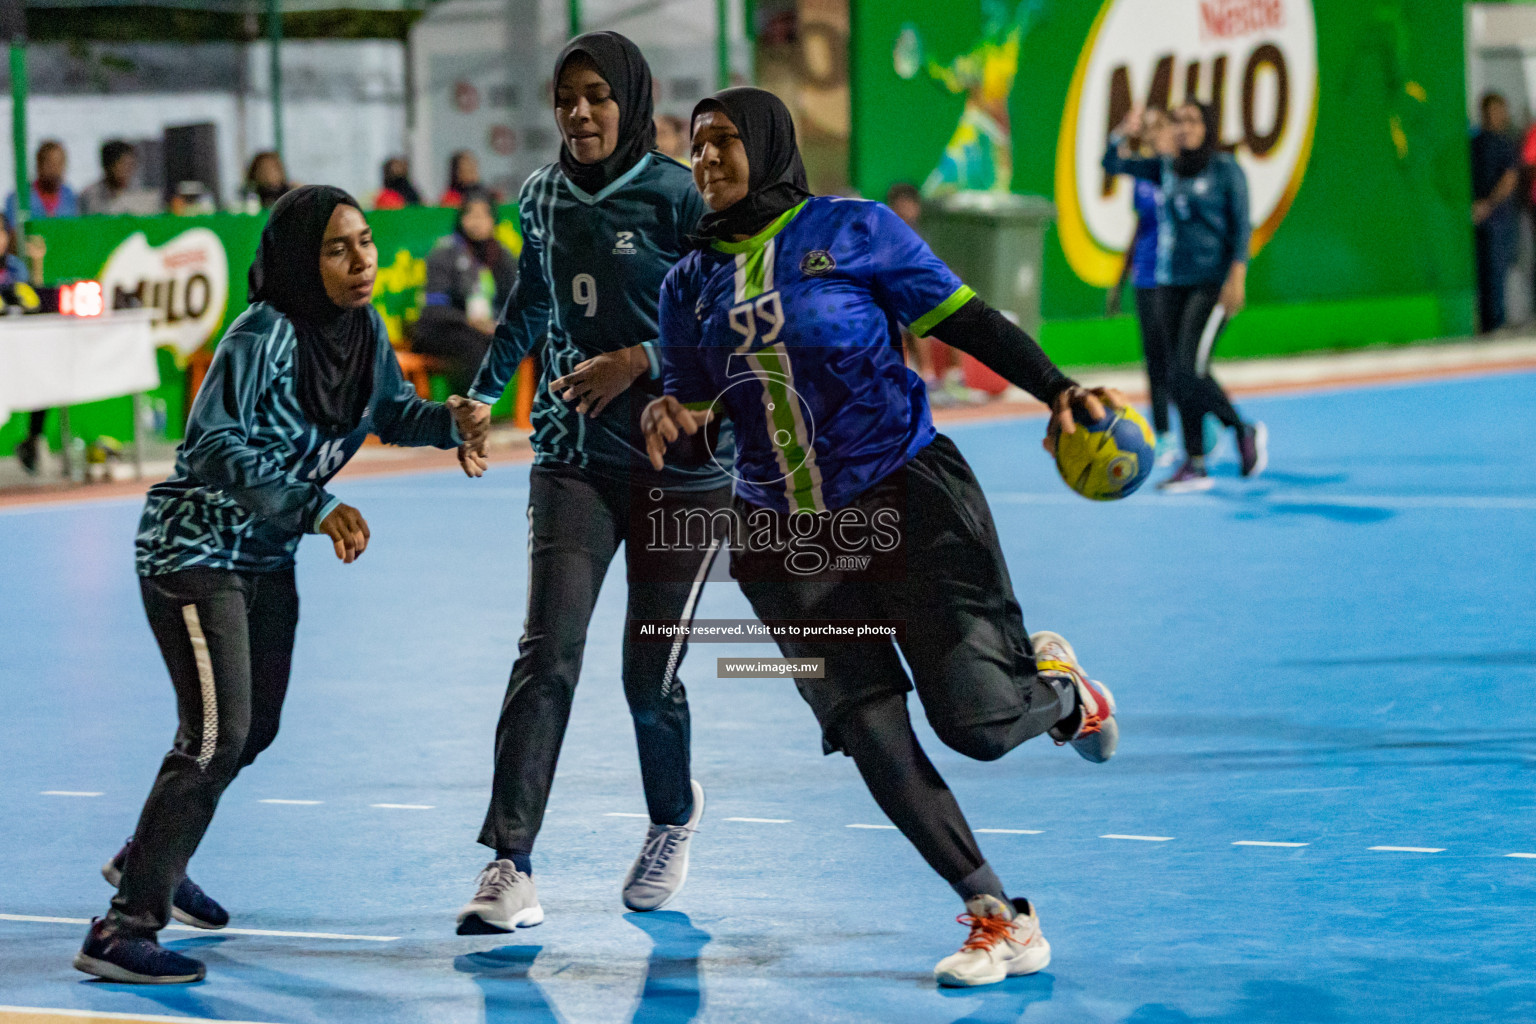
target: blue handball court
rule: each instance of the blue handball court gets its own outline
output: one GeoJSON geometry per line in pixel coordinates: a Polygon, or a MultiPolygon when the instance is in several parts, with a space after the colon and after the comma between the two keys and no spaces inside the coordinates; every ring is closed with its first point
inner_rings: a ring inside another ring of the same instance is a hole
{"type": "MultiPolygon", "coordinates": [[[[453,919],[488,856],[474,841],[489,790],[492,733],[525,606],[527,465],[500,463],[481,481],[442,471],[342,479],[337,491],[370,519],[374,541],[360,563],[345,567],[314,539],[300,553],[303,618],[282,735],[230,789],[190,872],[235,918],[225,933],[164,932],[164,941],[208,962],[207,982],[150,989],[93,982],[69,966],[89,919],[108,904],[99,868],[129,833],[175,724],[171,689],[142,613],[131,562],[137,498],[0,509],[0,693],[0,1021],[212,1019],[286,1024],[727,1022],[1520,1022],[1536,1014],[1536,374],[1517,372],[1246,399],[1244,409],[1270,425],[1272,467],[1257,481],[1240,480],[1229,458],[1210,493],[1092,505],[1065,490],[1039,446],[1040,418],[997,419],[949,426],[988,491],[1028,626],[1064,632],[1090,672],[1115,688],[1123,720],[1120,755],[1097,767],[1040,738],[993,764],[967,761],[918,728],[1011,892],[1034,899],[1056,956],[1046,972],[981,990],[939,991],[931,968],[965,939],[957,900],[880,815],[847,758],[822,756],[816,726],[789,682],[716,679],[716,657],[776,653],[768,647],[694,645],[683,671],[694,707],[695,773],[710,794],[686,889],[664,912],[625,914],[618,889],[645,829],[633,738],[618,681],[623,570],[612,571],[591,629],[582,684],[535,865],[547,923],[506,937],[456,937],[453,919]]],[[[745,599],[728,580],[707,587],[701,617],[748,617],[745,599]]]]}

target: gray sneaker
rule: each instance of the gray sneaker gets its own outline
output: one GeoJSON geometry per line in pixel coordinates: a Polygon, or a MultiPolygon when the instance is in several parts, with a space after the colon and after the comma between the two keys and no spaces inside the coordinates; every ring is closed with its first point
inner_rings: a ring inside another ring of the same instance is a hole
{"type": "Polygon", "coordinates": [[[457,933],[461,935],[504,934],[521,927],[530,927],[540,924],[544,918],[532,877],[517,870],[512,861],[504,859],[490,862],[477,878],[477,894],[459,911],[457,933]]]}
{"type": "Polygon", "coordinates": [[[1075,733],[1067,735],[1056,727],[1049,729],[1049,735],[1060,745],[1070,744],[1079,755],[1092,763],[1102,763],[1110,759],[1117,749],[1119,735],[1115,699],[1104,683],[1089,678],[1077,659],[1071,644],[1058,634],[1050,631],[1040,631],[1031,635],[1030,640],[1036,654],[1037,672],[1068,675],[1075,687],[1080,710],[1075,733]]]}
{"type": "Polygon", "coordinates": [[[682,888],[688,874],[690,842],[704,811],[705,797],[702,787],[696,780],[691,780],[693,806],[689,821],[682,826],[651,824],[641,851],[626,877],[622,894],[624,905],[634,911],[653,911],[665,906],[682,888]]]}

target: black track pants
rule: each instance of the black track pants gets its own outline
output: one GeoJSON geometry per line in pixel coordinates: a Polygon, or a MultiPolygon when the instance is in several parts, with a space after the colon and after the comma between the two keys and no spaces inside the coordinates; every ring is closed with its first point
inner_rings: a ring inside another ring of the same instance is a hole
{"type": "MultiPolygon", "coordinates": [[[[901,509],[899,548],[878,557],[865,572],[874,576],[831,572],[808,578],[785,572],[782,553],[734,551],[732,569],[760,620],[895,620],[905,624],[900,650],[913,672],[909,682],[894,643],[780,639],[785,657],[824,659],[824,679],[797,679],[797,687],[822,726],[826,751],[842,750],[853,757],[874,798],[935,870],[954,885],[985,864],[958,804],[913,735],[904,696],[914,683],[928,720],[944,744],[968,756],[992,761],[1057,723],[1076,707],[1075,691],[1060,676],[1040,676],[985,497],[968,465],[950,440],[941,435],[904,467],[864,494],[851,507],[866,510],[901,509]]],[[[738,499],[738,511],[745,517],[765,513],[738,499]]]]}
{"type": "Polygon", "coordinates": [[[176,691],[179,722],[173,747],[166,756],[140,816],[119,889],[107,917],[108,929],[151,935],[168,923],[172,897],[214,814],[220,795],[241,769],[252,763],[276,736],[288,683],[299,604],[292,568],[267,574],[195,568],[140,579],[143,603],[176,691]]]}
{"type": "MultiPolygon", "coordinates": [[[[730,501],[729,488],[698,492],[665,492],[618,482],[566,465],[534,465],[530,477],[530,570],[526,621],[497,728],[492,796],[479,841],[492,849],[530,853],[542,823],[581,668],[589,621],[609,564],[621,543],[625,546],[629,596],[627,618],[688,622],[691,618],[719,545],[657,552],[645,540],[653,511],[726,509],[730,501]]],[[[623,686],[633,720],[648,811],[654,823],[683,824],[691,813],[690,720],[685,690],[677,675],[687,644],[634,642],[626,624],[622,672],[623,686]]]]}

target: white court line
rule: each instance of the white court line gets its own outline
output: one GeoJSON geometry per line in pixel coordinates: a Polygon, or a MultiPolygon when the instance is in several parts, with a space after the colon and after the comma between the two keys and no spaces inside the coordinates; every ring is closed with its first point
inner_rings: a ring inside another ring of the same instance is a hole
{"type": "MultiPolygon", "coordinates": [[[[92,1010],[64,1009],[12,1006],[0,1006],[0,1023],[17,1015],[23,1020],[44,1016],[90,1021],[105,1020],[140,1022],[144,1024],[198,1024],[216,1019],[181,1016],[147,1015],[136,1013],[123,1013],[92,1010]]],[[[218,1024],[253,1024],[253,1022],[242,1022],[218,1020],[218,1024]]]]}
{"type": "Polygon", "coordinates": [[[773,819],[753,817],[729,817],[722,820],[734,822],[759,823],[766,823],[781,824],[792,823],[792,819],[773,819]]]}
{"type": "Polygon", "coordinates": [[[604,816],[630,818],[649,818],[648,814],[632,812],[606,812],[604,816]]]}
{"type": "Polygon", "coordinates": [[[1259,841],[1245,840],[1242,840],[1231,843],[1235,846],[1267,847],[1286,848],[1298,848],[1308,846],[1310,843],[1293,842],[1259,841]]]}
{"type": "MultiPolygon", "coordinates": [[[[165,930],[192,932],[199,932],[203,934],[240,935],[273,937],[387,942],[398,941],[399,937],[335,933],[276,930],[229,928],[213,930],[200,929],[187,925],[173,923],[167,925],[165,930]]],[[[88,926],[93,922],[89,919],[82,919],[27,915],[0,914],[0,921],[7,921],[24,923],[61,924],[88,926]]]]}
{"type": "Polygon", "coordinates": [[[307,806],[320,805],[323,801],[315,800],[285,799],[277,798],[268,798],[257,801],[265,804],[284,805],[307,806]]]}
{"type": "Polygon", "coordinates": [[[979,833],[990,834],[1035,835],[1042,834],[1044,830],[1014,829],[990,828],[975,828],[972,832],[979,833]]]}
{"type": "Polygon", "coordinates": [[[40,792],[40,795],[71,797],[99,797],[105,794],[103,792],[47,790],[40,792]]]}
{"type": "Polygon", "coordinates": [[[1522,852],[1513,852],[1505,855],[1508,858],[1536,859],[1536,853],[1522,852]]]}
{"type": "Polygon", "coordinates": [[[376,803],[369,806],[373,808],[384,809],[394,809],[427,810],[434,809],[434,805],[411,804],[389,803],[376,803]]]}
{"type": "Polygon", "coordinates": [[[1445,848],[1433,848],[1398,846],[1389,846],[1384,845],[1368,847],[1370,851],[1389,852],[1422,853],[1428,854],[1444,852],[1445,848]]]}
{"type": "Polygon", "coordinates": [[[887,824],[866,824],[857,823],[844,826],[851,829],[882,830],[895,830],[896,826],[887,824]]]}
{"type": "MultiPolygon", "coordinates": [[[[1457,495],[1334,495],[1322,493],[1282,492],[1255,495],[1253,499],[1262,504],[1285,506],[1309,506],[1330,505],[1368,508],[1454,510],[1525,511],[1536,510],[1536,497],[1457,495]]],[[[1075,505],[1076,495],[1060,493],[1003,492],[988,495],[988,502],[1006,504],[1045,505],[1075,505]]],[[[1230,502],[1211,495],[1181,495],[1179,501],[1153,501],[1140,503],[1140,508],[1186,509],[1192,506],[1230,507],[1230,502]]]]}
{"type": "Polygon", "coordinates": [[[1122,834],[1108,834],[1098,837],[1102,839],[1127,840],[1153,842],[1165,842],[1172,841],[1174,837],[1122,834]]]}

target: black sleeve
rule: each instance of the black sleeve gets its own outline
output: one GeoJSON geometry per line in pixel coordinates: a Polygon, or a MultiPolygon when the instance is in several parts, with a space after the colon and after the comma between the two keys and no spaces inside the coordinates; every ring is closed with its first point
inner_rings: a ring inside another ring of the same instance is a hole
{"type": "Polygon", "coordinates": [[[1060,392],[1075,383],[1058,369],[1035,340],[978,297],[974,297],[927,332],[942,342],[973,356],[1008,380],[1048,405],[1052,403],[1060,392]]]}

